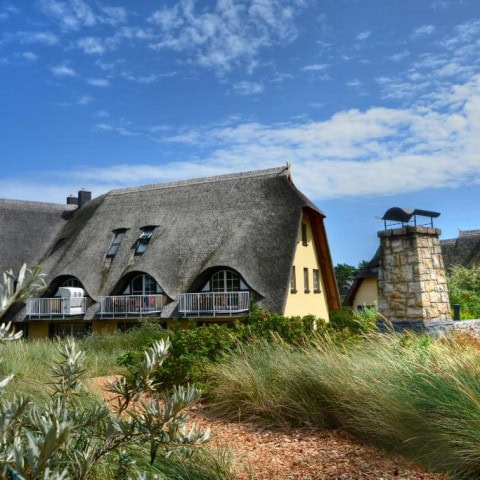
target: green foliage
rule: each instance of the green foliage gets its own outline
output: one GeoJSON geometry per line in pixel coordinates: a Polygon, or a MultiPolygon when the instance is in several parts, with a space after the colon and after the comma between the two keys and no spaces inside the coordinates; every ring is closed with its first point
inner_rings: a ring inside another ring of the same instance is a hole
{"type": "Polygon", "coordinates": [[[326,323],[323,319],[317,319],[311,315],[306,316],[302,318],[298,316],[292,317],[286,317],[280,314],[268,312],[252,304],[249,313],[241,323],[236,324],[234,331],[239,338],[243,342],[253,339],[272,339],[272,336],[276,337],[289,344],[297,344],[301,343],[314,332],[316,328],[324,328],[326,323]]]}
{"type": "Polygon", "coordinates": [[[21,302],[42,292],[46,287],[41,271],[40,266],[36,266],[33,270],[28,269],[24,263],[17,276],[11,269],[3,274],[3,283],[0,287],[0,319],[12,305],[16,303],[21,302]]]}
{"type": "Polygon", "coordinates": [[[344,264],[339,264],[335,265],[334,270],[335,275],[338,286],[341,292],[342,292],[349,287],[351,282],[355,279],[359,272],[359,268],[354,266],[343,263],[344,264]]]}
{"type": "MultiPolygon", "coordinates": [[[[188,417],[183,411],[199,398],[200,392],[194,386],[176,387],[169,392],[159,388],[155,376],[168,354],[169,342],[164,340],[156,342],[145,352],[134,373],[127,377],[121,376],[109,386],[110,393],[114,395],[115,405],[113,412],[104,402],[94,402],[87,406],[81,402],[85,372],[85,355],[78,347],[73,339],[69,339],[65,344],[57,343],[58,358],[52,365],[50,392],[46,401],[38,406],[25,397],[7,395],[5,389],[13,379],[12,373],[0,381],[0,477],[26,480],[49,479],[65,480],[94,478],[97,471],[102,471],[102,461],[111,464],[116,457],[116,478],[126,478],[135,473],[139,476],[131,453],[140,449],[148,453],[149,460],[145,470],[153,474],[157,470],[155,464],[157,459],[166,455],[193,455],[196,448],[208,440],[208,431],[201,431],[195,428],[187,431],[186,426],[188,417]]],[[[0,316],[16,301],[23,300],[39,289],[39,269],[31,273],[23,266],[17,278],[11,272],[5,275],[2,290],[2,309],[0,316]],[[11,286],[16,278],[16,289],[11,286]]],[[[18,339],[19,335],[12,332],[11,325],[1,325],[0,330],[0,345],[18,339]]],[[[218,478],[210,471],[204,478],[218,478]]],[[[157,476],[146,473],[149,478],[162,478],[157,476]]]]}
{"type": "Polygon", "coordinates": [[[195,429],[187,431],[185,427],[188,417],[183,413],[184,409],[197,400],[200,392],[192,386],[174,388],[171,393],[158,390],[153,374],[167,357],[168,342],[158,342],[148,349],[135,375],[129,378],[120,377],[108,387],[116,402],[113,414],[106,404],[97,403],[88,408],[79,403],[82,387],[82,379],[85,372],[84,357],[72,338],[66,344],[58,346],[60,358],[53,365],[53,383],[49,401],[38,407],[24,398],[2,399],[0,406],[0,423],[2,427],[0,446],[0,456],[1,474],[6,477],[7,471],[24,479],[51,478],[90,479],[98,463],[108,456],[111,462],[113,452],[118,455],[119,469],[131,473],[135,471],[133,462],[128,461],[128,449],[133,446],[143,446],[149,453],[150,465],[154,465],[157,456],[179,448],[186,451],[208,440],[208,433],[195,429]],[[148,392],[148,399],[143,397],[148,392]],[[134,401],[136,408],[131,408],[134,401]]]}
{"type": "Polygon", "coordinates": [[[327,428],[341,428],[364,440],[404,454],[429,468],[455,474],[460,478],[480,478],[480,344],[458,337],[437,339],[413,334],[377,334],[365,337],[361,343],[338,346],[323,340],[297,349],[283,343],[255,343],[237,350],[228,361],[215,367],[213,374],[218,382],[210,394],[213,401],[213,408],[218,414],[233,419],[244,419],[270,425],[288,425],[327,428]]]}
{"type": "Polygon", "coordinates": [[[451,304],[461,304],[461,319],[476,319],[480,318],[480,267],[475,267],[467,268],[459,265],[455,265],[451,269],[448,279],[448,284],[451,304]]]}
{"type": "MultiPolygon", "coordinates": [[[[167,332],[170,343],[170,355],[165,361],[157,373],[157,381],[165,386],[180,384],[194,383],[206,389],[208,385],[210,366],[222,361],[235,349],[242,344],[262,340],[275,341],[279,339],[289,344],[301,344],[309,339],[317,329],[324,329],[326,324],[324,320],[317,319],[313,316],[297,317],[285,317],[281,315],[270,313],[252,304],[250,312],[243,320],[230,327],[213,324],[206,326],[197,326],[193,323],[184,329],[177,327],[167,332]]],[[[120,365],[127,367],[131,375],[135,374],[139,360],[143,353],[139,350],[130,350],[117,357],[120,365]]]]}

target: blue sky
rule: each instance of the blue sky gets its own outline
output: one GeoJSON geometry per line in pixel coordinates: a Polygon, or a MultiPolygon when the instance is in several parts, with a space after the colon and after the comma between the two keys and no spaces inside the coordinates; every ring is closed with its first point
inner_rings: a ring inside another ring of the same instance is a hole
{"type": "Polygon", "coordinates": [[[228,0],[208,1],[36,0],[21,2],[0,0],[0,197],[57,202],[85,187],[96,196],[112,188],[278,166],[290,162],[294,181],[327,215],[326,225],[334,262],[355,264],[372,256],[378,244],[376,232],[384,227],[378,218],[391,206],[441,211],[437,224],[443,231],[442,238],[453,238],[462,230],[480,228],[478,209],[480,197],[480,2],[476,0],[228,0]]]}

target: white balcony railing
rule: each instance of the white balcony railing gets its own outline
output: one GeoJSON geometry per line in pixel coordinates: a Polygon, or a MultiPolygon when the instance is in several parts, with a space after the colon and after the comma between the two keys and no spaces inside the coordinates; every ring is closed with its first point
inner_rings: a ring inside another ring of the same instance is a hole
{"type": "Polygon", "coordinates": [[[101,318],[124,317],[149,315],[161,312],[165,303],[165,295],[124,295],[122,296],[115,296],[99,297],[99,303],[100,305],[99,314],[101,318]]]}
{"type": "Polygon", "coordinates": [[[215,292],[185,293],[180,295],[179,302],[179,312],[185,315],[201,315],[210,314],[214,316],[227,314],[229,315],[249,311],[249,291],[242,291],[240,292],[215,292]]]}
{"type": "Polygon", "coordinates": [[[36,318],[64,318],[84,314],[86,310],[86,305],[87,297],[66,298],[56,297],[54,298],[33,298],[27,299],[26,306],[26,314],[29,319],[36,318]]]}

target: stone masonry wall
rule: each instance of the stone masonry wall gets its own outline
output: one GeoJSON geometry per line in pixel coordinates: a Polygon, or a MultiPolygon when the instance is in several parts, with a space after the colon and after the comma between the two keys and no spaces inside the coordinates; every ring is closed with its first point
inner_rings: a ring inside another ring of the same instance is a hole
{"type": "Polygon", "coordinates": [[[378,291],[379,295],[378,306],[381,313],[392,322],[412,322],[425,323],[451,320],[449,298],[445,271],[439,238],[441,231],[435,228],[418,226],[407,226],[407,227],[377,232],[380,238],[381,248],[378,291]]]}

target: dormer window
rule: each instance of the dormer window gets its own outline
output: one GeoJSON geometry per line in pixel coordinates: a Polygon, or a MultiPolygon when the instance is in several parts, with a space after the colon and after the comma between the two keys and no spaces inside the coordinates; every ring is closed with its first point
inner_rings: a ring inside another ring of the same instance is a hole
{"type": "Polygon", "coordinates": [[[106,255],[107,258],[112,258],[116,255],[121,243],[127,229],[117,229],[112,232],[116,235],[115,236],[109,249],[106,255]]]}
{"type": "Polygon", "coordinates": [[[148,248],[149,243],[153,233],[155,226],[145,226],[147,227],[142,227],[142,231],[137,240],[135,250],[135,255],[143,255],[148,248]]]}

